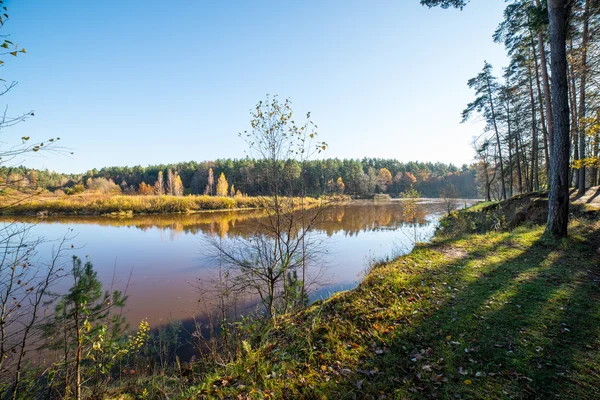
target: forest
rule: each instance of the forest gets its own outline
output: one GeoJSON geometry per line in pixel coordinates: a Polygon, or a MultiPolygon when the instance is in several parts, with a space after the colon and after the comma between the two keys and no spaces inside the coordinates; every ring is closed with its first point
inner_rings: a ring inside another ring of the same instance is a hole
{"type": "MultiPolygon", "coordinates": [[[[94,169],[82,174],[65,174],[22,167],[0,167],[0,178],[10,186],[21,190],[34,189],[43,189],[58,195],[80,193],[86,190],[103,193],[123,194],[162,195],[204,194],[225,196],[234,195],[260,196],[269,194],[268,177],[270,165],[268,161],[259,159],[225,159],[216,161],[188,162],[165,165],[122,167],[106,167],[99,170],[94,169]]],[[[317,197],[321,195],[344,194],[359,197],[368,197],[376,193],[385,193],[397,195],[413,187],[426,197],[480,198],[479,186],[476,180],[476,167],[465,165],[459,168],[451,164],[424,162],[402,162],[393,159],[363,158],[362,160],[348,159],[331,159],[299,161],[293,160],[281,161],[286,184],[284,190],[287,195],[296,196],[304,189],[306,194],[317,197]]]]}
{"type": "MultiPolygon", "coordinates": [[[[550,48],[548,3],[543,0],[517,0],[507,2],[503,20],[496,29],[493,40],[505,47],[510,63],[504,68],[495,70],[490,63],[484,62],[480,73],[468,81],[468,85],[475,93],[475,99],[467,105],[462,115],[463,121],[482,117],[486,124],[486,129],[473,143],[479,176],[486,199],[505,199],[515,194],[548,189],[552,160],[555,125],[552,102],[552,80],[550,70],[550,48]]],[[[600,60],[600,5],[596,0],[567,1],[568,27],[566,42],[568,112],[566,122],[570,138],[565,149],[570,150],[568,165],[568,186],[577,188],[581,195],[588,188],[598,185],[600,113],[600,72],[598,68],[600,60]]]]}

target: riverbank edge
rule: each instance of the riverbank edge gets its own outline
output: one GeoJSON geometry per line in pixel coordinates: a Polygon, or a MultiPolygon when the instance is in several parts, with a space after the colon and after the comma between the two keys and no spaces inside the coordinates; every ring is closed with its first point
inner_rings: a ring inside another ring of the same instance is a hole
{"type": "MultiPolygon", "coordinates": [[[[234,361],[201,372],[194,363],[184,366],[187,384],[173,374],[164,388],[153,387],[154,379],[140,378],[113,392],[123,396],[137,396],[141,393],[167,393],[176,398],[499,398],[530,396],[540,398],[558,395],[563,398],[588,399],[600,397],[600,236],[600,223],[597,218],[578,217],[571,224],[570,238],[560,241],[544,238],[542,226],[526,220],[518,227],[495,230],[452,226],[469,212],[469,221],[488,220],[477,213],[489,213],[489,204],[453,213],[442,221],[442,228],[430,244],[418,244],[410,254],[374,265],[357,288],[339,293],[300,312],[279,317],[269,329],[243,345],[234,361]]],[[[500,208],[512,213],[528,205],[521,204],[500,208]]],[[[512,220],[514,215],[504,214],[504,220],[512,220]]]]}
{"type": "MultiPolygon", "coordinates": [[[[4,199],[0,208],[0,215],[7,216],[34,216],[38,217],[76,215],[88,216],[127,217],[142,215],[190,214],[204,212],[257,210],[265,208],[271,198],[266,196],[244,197],[192,196],[128,196],[124,195],[112,196],[84,196],[57,197],[59,198],[37,197],[17,200],[4,199]]],[[[326,202],[344,203],[350,200],[344,196],[333,196],[316,199],[309,197],[304,198],[305,205],[312,206],[326,202]]],[[[301,198],[286,198],[300,203],[301,198]]]]}

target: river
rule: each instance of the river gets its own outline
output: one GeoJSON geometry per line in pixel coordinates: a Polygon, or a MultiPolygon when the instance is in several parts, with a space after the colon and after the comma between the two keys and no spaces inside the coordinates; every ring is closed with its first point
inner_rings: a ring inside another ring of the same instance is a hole
{"type": "MultiPolygon", "coordinates": [[[[211,212],[191,214],[139,216],[125,218],[70,216],[41,218],[3,217],[0,221],[4,224],[12,223],[30,225],[29,238],[43,237],[47,241],[37,247],[37,260],[42,262],[49,257],[61,237],[68,237],[64,260],[66,269],[73,254],[92,262],[105,289],[112,287],[127,291],[128,299],[124,312],[130,324],[134,327],[144,318],[155,328],[174,320],[188,320],[193,317],[201,318],[210,312],[212,294],[210,286],[215,274],[216,264],[210,242],[216,238],[225,241],[248,234],[262,215],[260,210],[211,212]]],[[[440,200],[420,199],[418,216],[407,222],[401,201],[378,203],[370,201],[358,201],[332,207],[325,212],[313,234],[322,244],[322,255],[314,267],[320,271],[312,285],[311,299],[323,298],[334,292],[351,288],[356,285],[371,260],[403,254],[411,250],[415,241],[430,241],[440,217],[446,212],[446,205],[440,200]]],[[[59,292],[68,290],[68,281],[64,280],[53,290],[59,292]]],[[[472,200],[457,200],[457,206],[474,203],[472,200]]]]}

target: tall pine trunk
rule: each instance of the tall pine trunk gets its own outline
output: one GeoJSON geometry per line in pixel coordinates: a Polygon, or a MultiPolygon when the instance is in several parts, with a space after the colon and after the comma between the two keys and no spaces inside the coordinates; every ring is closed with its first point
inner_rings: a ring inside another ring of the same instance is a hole
{"type": "MultiPolygon", "coordinates": [[[[547,126],[549,137],[549,143],[550,161],[552,159],[554,128],[554,116],[550,84],[547,65],[547,59],[542,32],[538,31],[537,37],[540,56],[540,60],[542,76],[542,82],[544,94],[544,100],[546,112],[547,126]]],[[[536,6],[541,7],[540,0],[535,0],[536,6]]],[[[560,0],[559,3],[562,3],[564,8],[566,0],[560,0]]],[[[552,0],[548,2],[553,2],[552,0]]],[[[552,25],[551,21],[550,25],[552,25]]]]}
{"type": "Polygon", "coordinates": [[[531,106],[532,130],[532,142],[531,165],[532,189],[538,191],[540,190],[539,183],[538,153],[538,136],[537,129],[536,112],[536,108],[533,89],[532,75],[530,70],[528,82],[529,84],[529,90],[531,106]]]}
{"type": "Polygon", "coordinates": [[[554,236],[563,237],[567,235],[569,206],[569,187],[568,182],[570,149],[569,114],[566,45],[568,14],[568,0],[548,0],[548,10],[550,30],[551,62],[551,68],[553,83],[552,88],[552,103],[554,130],[552,139],[550,175],[549,211],[546,227],[546,232],[554,236]]]}
{"type": "Polygon", "coordinates": [[[549,127],[547,125],[546,114],[542,105],[545,101],[542,92],[540,81],[540,77],[539,68],[536,51],[535,43],[532,36],[531,42],[535,71],[535,76],[536,86],[539,104],[540,118],[542,125],[543,139],[544,149],[545,163],[546,175],[548,176],[550,161],[549,143],[548,136],[548,131],[549,127]]]}
{"type": "Polygon", "coordinates": [[[507,89],[506,98],[506,106],[508,137],[509,166],[509,189],[510,197],[514,196],[513,195],[514,179],[513,164],[512,141],[512,135],[510,113],[510,102],[508,98],[509,94],[507,89]]]}
{"type": "MultiPolygon", "coordinates": [[[[586,140],[586,124],[585,120],[586,114],[586,88],[587,66],[587,53],[589,21],[588,23],[589,16],[590,0],[586,0],[584,9],[583,20],[582,46],[581,65],[580,90],[580,99],[579,104],[580,108],[579,115],[579,156],[581,160],[586,158],[585,150],[586,140]]],[[[578,171],[579,181],[578,190],[578,194],[582,195],[585,193],[586,181],[586,168],[582,164],[578,171]]]]}
{"type": "MultiPolygon", "coordinates": [[[[568,66],[567,68],[569,79],[569,88],[568,88],[570,104],[571,126],[570,125],[571,135],[571,139],[573,142],[573,160],[579,160],[578,133],[579,131],[578,120],[577,94],[576,96],[577,88],[577,84],[573,68],[568,66]]],[[[571,168],[569,183],[573,183],[573,178],[575,178],[575,187],[579,187],[579,174],[574,174],[571,168]]],[[[572,40],[570,46],[570,52],[574,51],[573,50],[572,40]]]]}
{"type": "Polygon", "coordinates": [[[493,123],[499,156],[500,172],[501,187],[502,193],[501,192],[502,199],[506,200],[507,196],[506,195],[505,178],[503,161],[502,150],[499,131],[497,124],[497,120],[494,106],[493,95],[490,79],[489,75],[486,76],[490,107],[491,115],[493,123]]]}
{"type": "Polygon", "coordinates": [[[515,150],[515,154],[517,170],[517,178],[519,194],[523,194],[523,181],[521,163],[521,153],[522,153],[520,141],[520,134],[521,130],[519,122],[518,113],[517,116],[514,120],[515,126],[516,128],[514,132],[515,150]]]}

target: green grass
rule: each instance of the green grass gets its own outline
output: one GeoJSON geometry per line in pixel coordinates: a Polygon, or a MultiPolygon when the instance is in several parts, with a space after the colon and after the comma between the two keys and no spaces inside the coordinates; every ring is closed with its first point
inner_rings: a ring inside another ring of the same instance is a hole
{"type": "Polygon", "coordinates": [[[470,207],[465,211],[470,212],[478,212],[487,207],[488,206],[495,204],[498,204],[498,201],[482,201],[470,207]]]}
{"type": "Polygon", "coordinates": [[[569,239],[555,241],[544,238],[540,227],[518,228],[513,232],[477,234],[441,239],[430,245],[417,247],[411,254],[373,269],[357,289],[339,294],[300,313],[283,317],[258,344],[241,352],[238,360],[208,375],[187,390],[187,395],[204,398],[308,398],[350,399],[355,398],[475,398],[479,399],[538,398],[600,399],[600,261],[597,253],[600,225],[597,221],[573,222],[569,239]]]}

